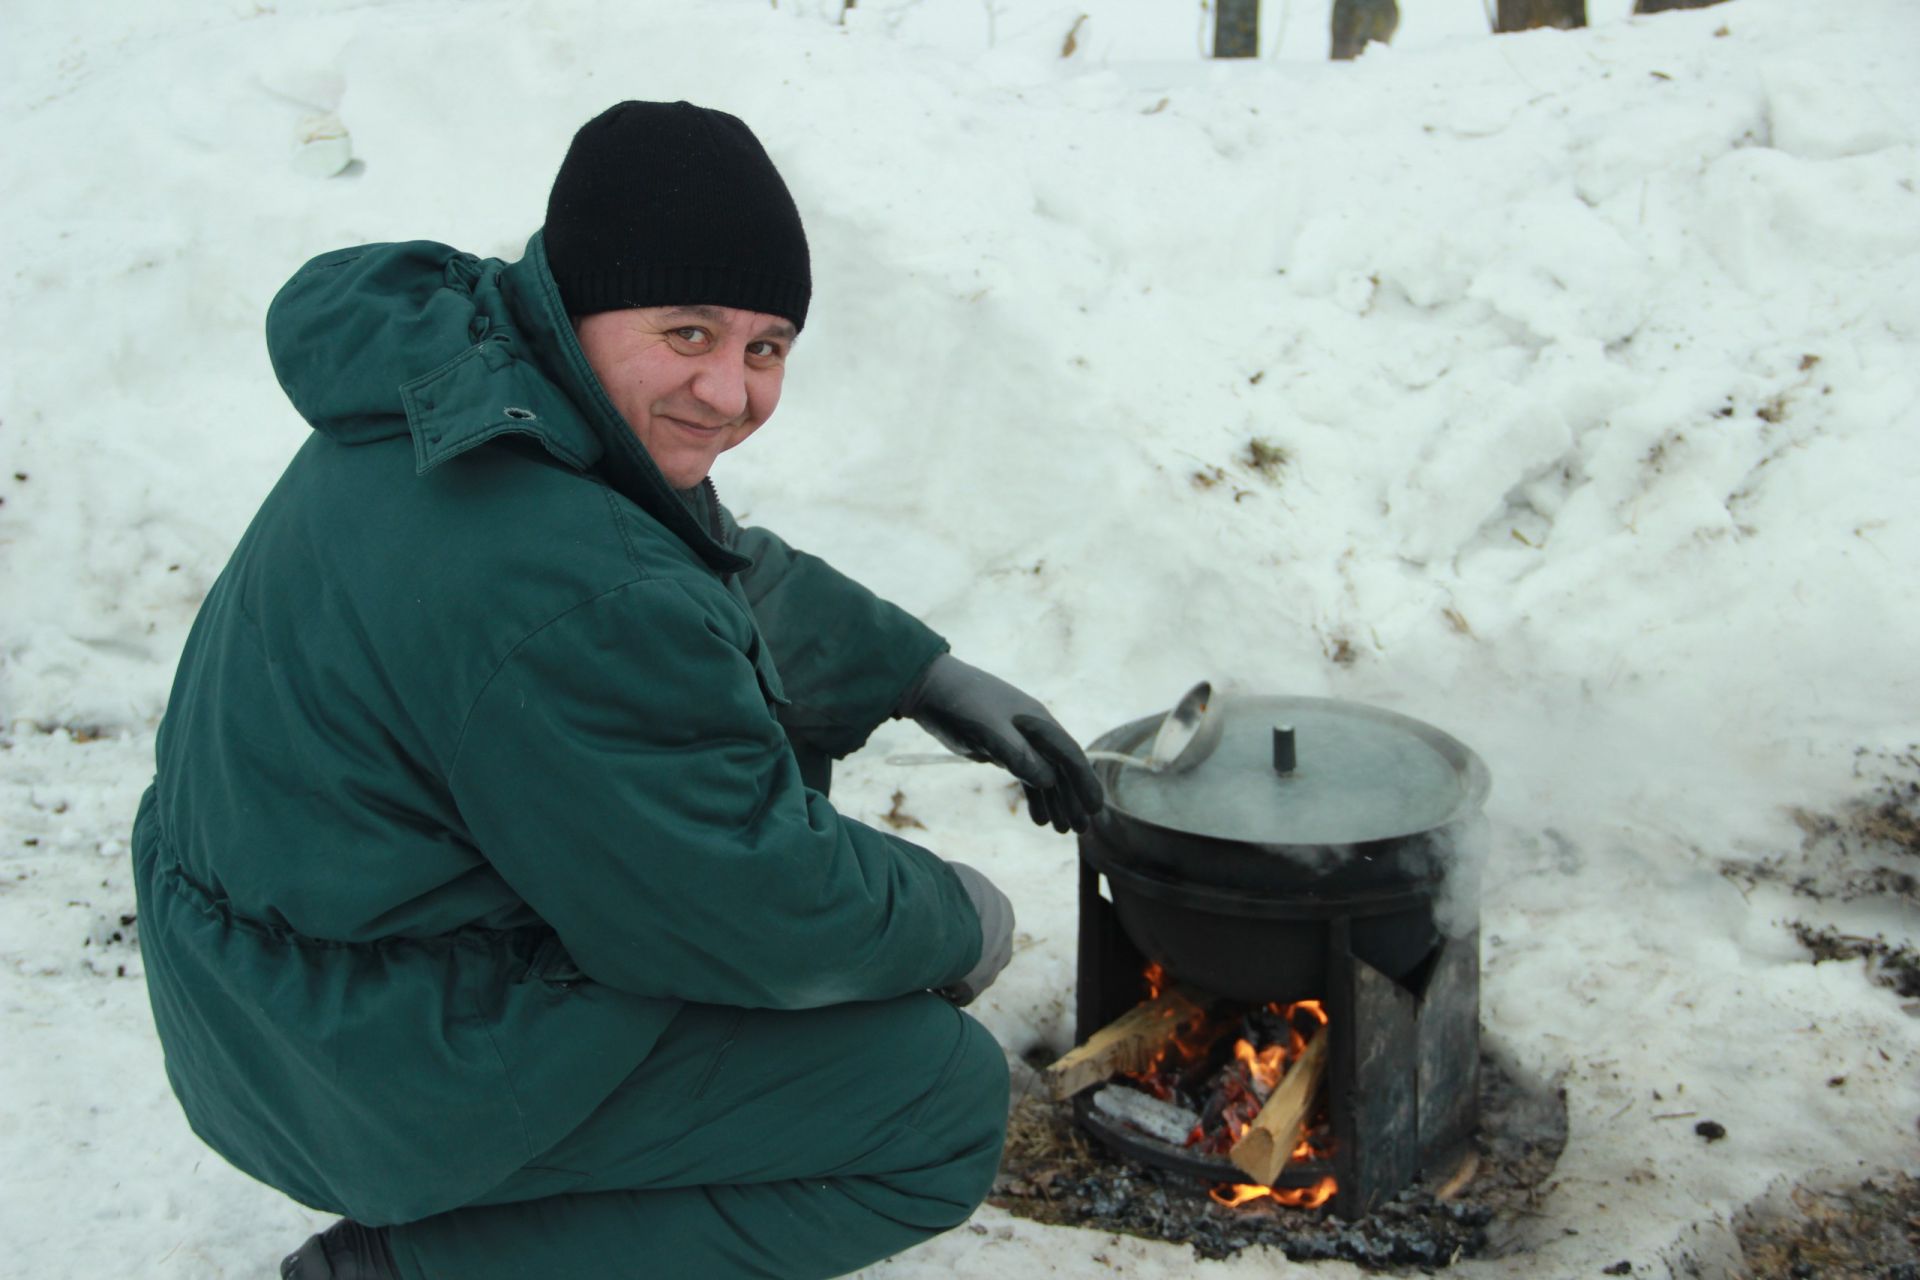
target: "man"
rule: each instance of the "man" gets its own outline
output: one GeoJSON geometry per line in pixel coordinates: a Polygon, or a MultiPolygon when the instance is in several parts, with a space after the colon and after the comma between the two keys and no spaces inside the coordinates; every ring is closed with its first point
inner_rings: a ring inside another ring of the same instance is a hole
{"type": "Polygon", "coordinates": [[[306,1204],[345,1215],[281,1265],[297,1279],[823,1276],[849,1271],[962,1222],[986,1193],[1004,1134],[1005,1058],[982,1027],[955,1009],[990,983],[1011,954],[1012,908],[981,874],[837,814],[825,798],[830,766],[890,715],[909,715],[960,752],[1001,763],[1024,782],[1035,821],[1080,828],[1101,803],[1096,779],[1073,741],[1030,696],[949,656],[940,637],[820,561],[730,519],[706,470],[770,417],[811,296],[807,246],[792,198],[751,132],[734,117],[688,105],[627,102],[583,126],[556,177],[544,229],[512,265],[421,242],[361,247],[314,259],[283,288],[267,315],[268,350],[291,402],[314,427],[211,590],[185,649],[133,840],[143,948],[170,1079],[196,1132],[236,1165],[306,1204]]]}

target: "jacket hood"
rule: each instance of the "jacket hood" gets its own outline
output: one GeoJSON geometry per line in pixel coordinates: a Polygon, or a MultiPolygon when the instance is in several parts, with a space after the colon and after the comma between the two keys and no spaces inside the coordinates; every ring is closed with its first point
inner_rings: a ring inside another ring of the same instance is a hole
{"type": "Polygon", "coordinates": [[[468,450],[505,435],[529,438],[566,466],[596,474],[681,538],[717,572],[736,572],[751,562],[723,546],[698,508],[672,489],[614,408],[581,351],[546,260],[542,234],[536,231],[519,262],[482,259],[431,241],[365,245],[319,256],[302,267],[280,291],[267,311],[266,338],[272,366],[291,403],[317,432],[349,446],[412,436],[417,473],[423,474],[468,450]]]}

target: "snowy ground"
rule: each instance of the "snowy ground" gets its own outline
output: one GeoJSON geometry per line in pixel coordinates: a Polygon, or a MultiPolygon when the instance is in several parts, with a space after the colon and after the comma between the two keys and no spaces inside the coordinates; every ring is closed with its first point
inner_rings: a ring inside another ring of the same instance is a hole
{"type": "MultiPolygon", "coordinates": [[[[968,658],[1034,689],[1083,738],[1159,707],[1201,675],[1255,690],[1365,699],[1431,720],[1477,748],[1495,774],[1484,933],[1488,1035],[1542,1076],[1565,1072],[1572,1137],[1523,1258],[1461,1266],[1464,1276],[1579,1276],[1625,1258],[1654,1275],[1688,1249],[1711,1255],[1736,1209],[1780,1181],[1920,1164],[1920,1018],[1850,964],[1814,965],[1781,924],[1796,915],[1913,938],[1911,908],[1809,903],[1720,873],[1800,846],[1787,806],[1827,809],[1864,789],[1858,767],[1920,736],[1915,677],[1920,285],[1920,11],[1902,0],[1752,0],[1638,20],[1595,0],[1591,30],[1490,38],[1476,0],[1411,0],[1398,46],[1343,66],[1321,62],[1325,0],[1270,1],[1265,58],[1207,64],[1200,7],[1134,0],[1033,3],[795,2],[188,0],[16,0],[0,40],[0,239],[13,253],[0,292],[0,1028],[0,1275],[257,1277],[317,1220],[202,1151],[166,1093],[132,939],[126,839],[176,655],[198,600],[304,428],[280,398],[258,340],[265,301],[310,254],[363,240],[431,237],[515,257],[575,126],[620,97],[687,98],[737,112],[760,132],[797,194],[814,248],[817,299],[778,420],[716,473],[729,502],[924,615],[968,658]],[[289,154],[304,117],[337,108],[358,162],[334,179],[303,173],[289,154]],[[1709,1146],[1675,1112],[1719,1121],[1729,1136],[1709,1146]]],[[[875,820],[899,789],[928,846],[988,869],[1020,907],[1020,952],[980,1011],[1011,1052],[1069,1043],[1073,844],[1027,825],[992,774],[885,764],[926,740],[895,725],[842,771],[836,801],[875,820]]],[[[1044,1227],[984,1209],[970,1227],[871,1271],[876,1278],[1351,1274],[1261,1254],[1202,1266],[1183,1248],[1044,1227]]]]}

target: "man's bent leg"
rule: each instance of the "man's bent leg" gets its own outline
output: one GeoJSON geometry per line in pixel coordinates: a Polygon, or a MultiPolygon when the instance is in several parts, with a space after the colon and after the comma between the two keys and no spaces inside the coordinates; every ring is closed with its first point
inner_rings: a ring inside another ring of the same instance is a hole
{"type": "Polygon", "coordinates": [[[853,1270],[963,1222],[989,1189],[1004,1136],[1007,1084],[1004,1054],[983,1028],[933,996],[792,1012],[688,1007],[641,1066],[580,1128],[477,1205],[390,1230],[394,1254],[408,1280],[604,1277],[825,1277],[853,1270]]]}

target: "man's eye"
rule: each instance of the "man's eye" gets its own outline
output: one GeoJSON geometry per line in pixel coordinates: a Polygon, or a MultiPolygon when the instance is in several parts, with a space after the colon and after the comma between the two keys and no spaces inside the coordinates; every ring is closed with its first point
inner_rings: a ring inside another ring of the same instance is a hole
{"type": "Polygon", "coordinates": [[[696,327],[683,327],[673,330],[675,336],[690,344],[703,344],[707,339],[706,330],[696,327]]]}
{"type": "Polygon", "coordinates": [[[777,343],[767,340],[762,340],[749,345],[748,350],[751,355],[762,358],[779,358],[782,354],[782,350],[777,343]]]}

